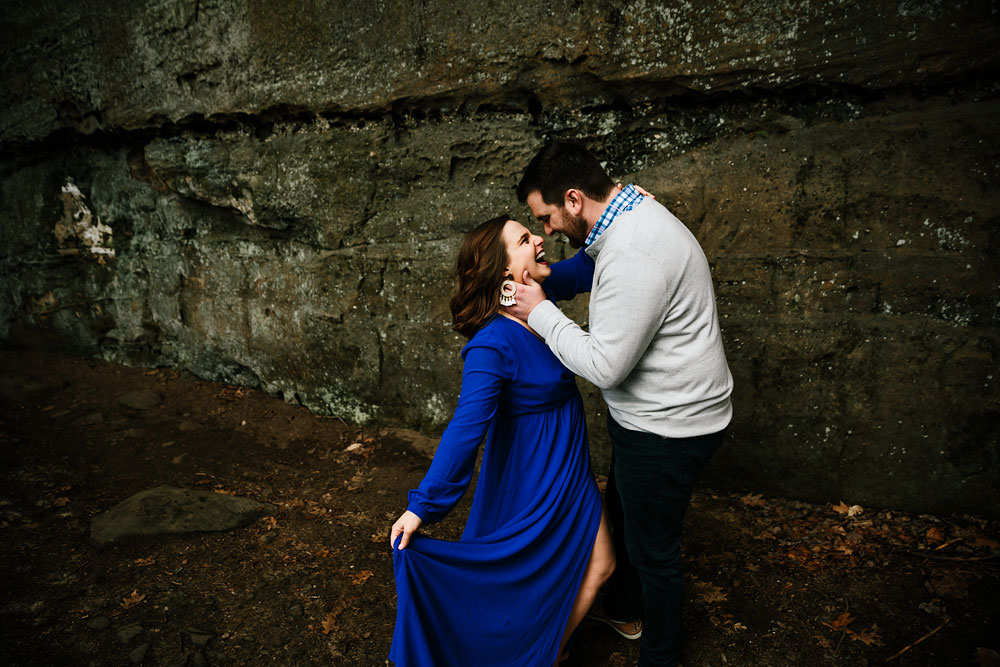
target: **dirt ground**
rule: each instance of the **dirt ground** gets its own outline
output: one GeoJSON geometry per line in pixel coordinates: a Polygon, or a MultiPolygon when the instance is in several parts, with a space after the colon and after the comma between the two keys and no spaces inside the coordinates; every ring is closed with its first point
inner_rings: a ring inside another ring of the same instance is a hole
{"type": "MultiPolygon", "coordinates": [[[[2,452],[0,650],[7,665],[385,665],[394,623],[395,597],[387,532],[429,461],[394,431],[363,428],[314,413],[253,390],[204,381],[172,371],[127,368],[93,360],[0,349],[0,448],[2,452]],[[268,501],[279,509],[248,527],[230,532],[145,538],[101,550],[89,544],[90,520],[134,493],[161,484],[206,489],[268,501]],[[155,391],[161,400],[144,410],[123,406],[118,397],[141,389],[155,391]]],[[[700,489],[689,512],[685,546],[688,586],[686,665],[999,665],[1000,535],[997,522],[973,517],[934,517],[839,504],[823,505],[700,489]]],[[[585,620],[568,666],[633,665],[639,648],[601,625],[585,620]]],[[[461,512],[431,530],[435,536],[454,538],[461,532],[461,512]]]]}

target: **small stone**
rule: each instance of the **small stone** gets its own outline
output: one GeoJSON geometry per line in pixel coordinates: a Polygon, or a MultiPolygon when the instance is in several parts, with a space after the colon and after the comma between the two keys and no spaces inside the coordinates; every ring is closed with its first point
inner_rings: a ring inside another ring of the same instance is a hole
{"type": "Polygon", "coordinates": [[[110,620],[106,616],[100,615],[90,619],[87,623],[87,627],[92,630],[98,631],[102,631],[106,629],[110,626],[110,620]]]}
{"type": "Polygon", "coordinates": [[[136,390],[121,395],[116,399],[119,404],[138,410],[146,410],[151,409],[160,405],[162,398],[159,394],[151,390],[136,390]]]}
{"type": "Polygon", "coordinates": [[[304,613],[301,605],[297,604],[293,604],[289,609],[288,613],[290,617],[296,618],[301,617],[304,613]]]}
{"type": "Polygon", "coordinates": [[[146,642],[138,646],[129,653],[129,659],[132,664],[141,664],[145,659],[150,647],[150,643],[146,642]]]}
{"type": "Polygon", "coordinates": [[[202,648],[206,646],[210,640],[214,638],[216,634],[212,631],[196,627],[190,627],[185,629],[189,639],[195,645],[202,648]]]}
{"type": "Polygon", "coordinates": [[[197,652],[192,655],[189,664],[193,667],[207,667],[208,662],[203,653],[197,652]]]}
{"type": "Polygon", "coordinates": [[[123,627],[118,630],[117,635],[122,643],[127,644],[133,639],[143,632],[142,625],[135,623],[123,627]]]}

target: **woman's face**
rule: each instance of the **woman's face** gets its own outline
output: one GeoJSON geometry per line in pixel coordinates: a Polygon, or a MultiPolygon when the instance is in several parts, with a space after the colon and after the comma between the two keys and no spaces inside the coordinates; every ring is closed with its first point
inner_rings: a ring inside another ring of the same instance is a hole
{"type": "Polygon", "coordinates": [[[510,220],[505,223],[502,233],[502,239],[506,246],[508,258],[508,269],[517,283],[523,282],[523,274],[526,269],[532,279],[538,282],[544,281],[551,273],[551,269],[544,259],[544,240],[541,236],[531,234],[523,225],[516,221],[510,220]]]}

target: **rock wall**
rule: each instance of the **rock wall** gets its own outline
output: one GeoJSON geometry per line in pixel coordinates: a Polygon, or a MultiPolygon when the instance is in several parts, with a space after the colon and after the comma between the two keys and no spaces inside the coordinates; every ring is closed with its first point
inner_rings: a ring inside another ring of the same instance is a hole
{"type": "MultiPolygon", "coordinates": [[[[350,421],[387,423],[439,433],[456,403],[462,339],[448,328],[452,264],[463,231],[502,211],[531,220],[512,192],[522,169],[547,137],[578,137],[607,159],[609,173],[649,188],[696,233],[713,267],[724,333],[736,384],[736,416],[727,445],[708,474],[711,483],[773,494],[938,512],[1000,515],[997,261],[1000,153],[1000,15],[990,2],[812,0],[722,2],[470,3],[372,2],[283,3],[228,0],[14,1],[2,20],[0,108],[0,340],[143,365],[171,365],[205,377],[252,385],[350,421]]],[[[608,453],[599,392],[580,381],[589,406],[595,463],[603,469],[608,453]]],[[[552,239],[549,255],[566,256],[568,247],[552,239]]],[[[585,322],[585,297],[568,308],[585,322]]]]}

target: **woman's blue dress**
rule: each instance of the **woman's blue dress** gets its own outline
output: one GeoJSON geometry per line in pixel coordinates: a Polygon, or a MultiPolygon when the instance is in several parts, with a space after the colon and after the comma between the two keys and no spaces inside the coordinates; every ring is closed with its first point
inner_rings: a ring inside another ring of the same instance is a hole
{"type": "MultiPolygon", "coordinates": [[[[397,667],[552,666],[594,543],[601,515],[600,496],[591,472],[583,407],[574,377],[539,338],[517,322],[498,315],[480,329],[463,349],[464,365],[460,402],[421,485],[409,493],[409,509],[429,523],[442,519],[461,497],[471,480],[478,447],[485,435],[486,443],[475,495],[463,536],[459,542],[438,540],[416,533],[405,550],[393,549],[397,596],[396,626],[389,657],[397,667]]],[[[544,284],[551,297],[582,291],[592,265],[587,257],[568,261],[544,284]]]]}

